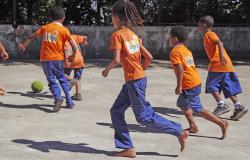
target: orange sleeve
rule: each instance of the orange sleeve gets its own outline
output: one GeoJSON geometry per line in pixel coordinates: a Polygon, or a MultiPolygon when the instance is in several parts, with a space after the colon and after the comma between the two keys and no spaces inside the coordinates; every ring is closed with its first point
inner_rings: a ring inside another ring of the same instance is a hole
{"type": "Polygon", "coordinates": [[[70,31],[66,28],[65,27],[63,38],[65,41],[70,41],[71,40],[71,36],[70,31]]]}
{"type": "Polygon", "coordinates": [[[122,48],[122,41],[121,37],[117,34],[113,34],[111,37],[109,48],[109,50],[121,50],[122,48]]]}
{"type": "Polygon", "coordinates": [[[34,34],[36,37],[44,35],[43,34],[43,28],[42,27],[38,29],[34,34]]]}
{"type": "Polygon", "coordinates": [[[212,42],[214,43],[215,42],[219,40],[220,40],[218,36],[213,32],[210,32],[208,35],[208,39],[212,42]]]}
{"type": "Polygon", "coordinates": [[[180,64],[182,64],[181,57],[179,53],[180,52],[172,51],[170,54],[170,60],[173,65],[180,64]]]}

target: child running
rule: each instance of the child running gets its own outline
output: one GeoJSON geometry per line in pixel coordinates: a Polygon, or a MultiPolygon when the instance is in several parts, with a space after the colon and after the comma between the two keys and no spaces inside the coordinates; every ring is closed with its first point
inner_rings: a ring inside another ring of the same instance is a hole
{"type": "Polygon", "coordinates": [[[175,91],[176,94],[179,95],[177,102],[177,106],[181,108],[182,111],[185,115],[188,121],[190,126],[187,130],[191,133],[196,133],[199,131],[197,126],[194,120],[193,113],[194,112],[200,116],[216,124],[221,128],[222,132],[222,138],[223,140],[226,136],[228,128],[228,122],[222,120],[208,111],[208,110],[204,109],[201,103],[199,95],[201,92],[201,79],[197,70],[195,66],[192,54],[190,50],[186,48],[186,47],[183,43],[187,38],[187,32],[183,26],[176,26],[171,29],[170,34],[169,43],[173,48],[170,53],[170,58],[177,80],[177,85],[175,91]]]}
{"type": "Polygon", "coordinates": [[[84,60],[83,56],[81,51],[80,44],[87,45],[87,38],[86,36],[76,35],[71,35],[71,37],[78,49],[74,58],[72,61],[68,61],[67,58],[73,54],[73,52],[72,48],[69,42],[66,42],[65,45],[64,49],[65,57],[64,69],[64,73],[66,74],[68,79],[70,82],[70,91],[73,86],[77,87],[76,88],[76,91],[74,95],[70,98],[72,98],[72,100],[80,101],[82,100],[81,89],[81,83],[80,81],[82,76],[83,68],[85,67],[84,60]],[[74,77],[73,80],[70,76],[70,75],[73,69],[74,71],[74,77]]]}
{"type": "Polygon", "coordinates": [[[150,64],[153,58],[149,52],[142,44],[141,40],[131,29],[132,26],[142,26],[142,20],[136,8],[132,2],[128,0],[119,0],[112,6],[112,21],[116,31],[112,33],[109,49],[113,52],[114,56],[113,60],[110,61],[102,73],[103,77],[107,77],[110,71],[118,65],[121,64],[124,71],[125,83],[122,88],[110,111],[112,122],[115,132],[115,146],[124,150],[116,153],[116,156],[120,156],[133,158],[136,157],[136,152],[132,143],[127,126],[124,116],[125,111],[131,106],[136,118],[137,122],[141,124],[158,130],[165,133],[177,136],[181,146],[181,150],[182,152],[185,146],[185,141],[188,136],[188,131],[183,130],[180,124],[175,122],[170,121],[162,117],[154,112],[150,103],[146,101],[146,95],[145,95],[147,83],[147,79],[145,74],[145,70],[150,64]],[[144,63],[140,62],[142,57],[144,58],[144,63]]]}
{"type": "Polygon", "coordinates": [[[233,114],[231,117],[232,120],[238,120],[245,115],[248,111],[248,109],[242,105],[240,103],[237,97],[238,94],[242,92],[241,86],[237,76],[230,58],[227,53],[221,41],[215,32],[213,32],[212,28],[214,24],[214,19],[210,16],[205,16],[200,18],[198,25],[199,30],[204,34],[204,42],[203,40],[205,50],[210,62],[208,69],[208,75],[206,83],[206,93],[212,94],[214,98],[217,102],[217,106],[213,113],[217,116],[224,114],[230,111],[230,107],[224,103],[224,101],[220,94],[222,90],[225,98],[230,98],[234,105],[235,109],[233,114]]]}
{"type": "MultiPolygon", "coordinates": [[[[2,43],[0,41],[0,54],[2,58],[4,61],[8,59],[9,57],[9,55],[5,49],[2,43]]],[[[0,84],[0,96],[1,96],[5,95],[6,91],[6,89],[2,86],[0,84]]]]}
{"type": "Polygon", "coordinates": [[[63,104],[63,99],[61,95],[61,91],[60,86],[61,86],[63,90],[66,97],[66,103],[68,108],[73,108],[74,104],[70,96],[69,91],[69,83],[65,75],[63,70],[64,56],[64,45],[67,40],[70,43],[73,49],[73,54],[67,59],[73,60],[77,50],[77,48],[71,37],[69,30],[62,25],[65,18],[65,13],[63,8],[56,6],[51,8],[50,12],[53,22],[43,26],[27,39],[24,43],[19,45],[19,48],[24,52],[28,46],[33,40],[35,38],[42,36],[42,44],[40,52],[40,61],[41,61],[44,73],[48,81],[50,90],[54,97],[55,101],[54,103],[55,105],[53,109],[54,112],[58,112],[61,108],[62,102],[63,104]],[[58,85],[57,80],[59,81],[60,85],[58,85]]]}

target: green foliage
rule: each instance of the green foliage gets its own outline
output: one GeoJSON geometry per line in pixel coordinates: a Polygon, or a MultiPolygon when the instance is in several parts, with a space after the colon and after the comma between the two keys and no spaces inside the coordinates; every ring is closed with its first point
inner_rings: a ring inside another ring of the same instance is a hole
{"type": "MultiPolygon", "coordinates": [[[[212,15],[215,19],[217,24],[250,24],[250,4],[249,0],[209,0],[211,1],[203,0],[131,0],[136,3],[144,20],[146,25],[162,25],[170,23],[191,23],[189,24],[197,23],[197,20],[202,16],[208,14],[212,15]]],[[[38,25],[46,23],[49,21],[48,15],[48,11],[51,6],[59,5],[65,8],[66,12],[66,24],[87,25],[111,25],[111,12],[112,4],[117,0],[41,0],[37,1],[33,0],[17,0],[17,24],[33,24],[38,25]]],[[[0,23],[12,23],[12,0],[1,0],[0,7],[0,23]]]]}

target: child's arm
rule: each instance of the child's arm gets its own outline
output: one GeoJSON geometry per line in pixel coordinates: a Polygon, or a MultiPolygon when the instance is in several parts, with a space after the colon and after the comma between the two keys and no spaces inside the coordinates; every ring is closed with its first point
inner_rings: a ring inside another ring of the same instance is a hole
{"type": "Polygon", "coordinates": [[[74,42],[72,38],[71,39],[69,42],[72,48],[73,52],[73,54],[72,55],[68,57],[68,61],[73,61],[73,60],[75,57],[77,50],[78,50],[77,47],[74,42]]]}
{"type": "Polygon", "coordinates": [[[220,61],[223,67],[227,62],[226,60],[223,53],[224,49],[223,43],[219,40],[217,40],[216,39],[215,44],[218,45],[219,49],[220,61]]]}
{"type": "Polygon", "coordinates": [[[18,47],[22,52],[26,52],[25,51],[28,46],[36,37],[36,36],[37,35],[33,34],[27,38],[24,43],[19,44],[18,47]]]}
{"type": "Polygon", "coordinates": [[[3,60],[7,60],[9,57],[9,55],[6,51],[4,47],[0,41],[0,53],[3,60]]]}
{"type": "Polygon", "coordinates": [[[176,95],[177,94],[181,94],[182,90],[183,75],[184,70],[181,64],[176,64],[175,67],[175,72],[177,80],[177,86],[175,90],[176,95]]]}
{"type": "Polygon", "coordinates": [[[83,36],[83,43],[82,43],[85,47],[88,43],[88,39],[87,36],[83,36]]]}
{"type": "Polygon", "coordinates": [[[114,68],[118,65],[120,64],[120,54],[121,50],[114,50],[113,52],[114,56],[113,60],[108,63],[108,64],[102,72],[103,77],[107,77],[109,72],[110,72],[110,70],[114,68]]]}
{"type": "Polygon", "coordinates": [[[151,63],[153,59],[153,57],[149,51],[142,45],[141,46],[140,50],[142,54],[145,59],[142,65],[143,65],[143,69],[146,70],[151,63]]]}

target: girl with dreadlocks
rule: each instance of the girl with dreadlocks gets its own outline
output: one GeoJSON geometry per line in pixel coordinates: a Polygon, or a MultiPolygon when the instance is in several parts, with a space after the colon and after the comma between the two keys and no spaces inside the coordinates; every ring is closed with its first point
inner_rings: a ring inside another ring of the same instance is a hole
{"type": "Polygon", "coordinates": [[[182,152],[185,146],[185,141],[188,136],[188,131],[183,130],[180,124],[167,120],[154,112],[150,103],[146,101],[145,95],[147,83],[147,79],[145,74],[145,70],[150,64],[153,58],[150,52],[142,45],[142,41],[136,33],[132,31],[131,27],[141,27],[143,22],[134,4],[128,0],[119,0],[112,6],[112,19],[113,25],[116,31],[112,34],[109,49],[113,52],[114,56],[113,60],[110,61],[102,73],[103,77],[107,77],[111,69],[115,68],[118,64],[122,65],[124,71],[125,83],[110,111],[113,126],[115,130],[115,143],[117,148],[124,149],[121,151],[116,153],[116,156],[120,156],[133,158],[136,157],[136,153],[132,143],[124,116],[125,111],[131,106],[137,121],[141,124],[164,133],[170,134],[178,137],[181,147],[182,152]],[[144,59],[143,63],[140,61],[142,56],[144,59]]]}

